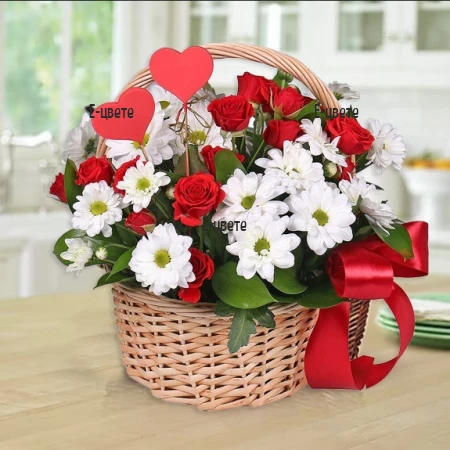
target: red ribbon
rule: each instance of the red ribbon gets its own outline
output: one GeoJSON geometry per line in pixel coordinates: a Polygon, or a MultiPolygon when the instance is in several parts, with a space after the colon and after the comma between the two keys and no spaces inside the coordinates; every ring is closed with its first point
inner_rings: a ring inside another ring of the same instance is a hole
{"type": "Polygon", "coordinates": [[[407,277],[423,276],[428,274],[428,224],[424,222],[412,222],[404,225],[411,236],[414,258],[406,260],[377,237],[372,236],[362,241],[342,245],[330,254],[327,270],[337,294],[343,298],[352,298],[364,300],[377,299],[384,299],[397,321],[400,334],[400,347],[397,357],[380,364],[374,364],[374,357],[362,356],[351,361],[349,357],[348,339],[350,303],[344,302],[332,307],[321,309],[318,320],[310,337],[305,356],[305,371],[309,385],[313,388],[358,389],[375,385],[387,376],[408,346],[413,336],[415,320],[412,305],[407,295],[394,281],[394,276],[407,277]]]}

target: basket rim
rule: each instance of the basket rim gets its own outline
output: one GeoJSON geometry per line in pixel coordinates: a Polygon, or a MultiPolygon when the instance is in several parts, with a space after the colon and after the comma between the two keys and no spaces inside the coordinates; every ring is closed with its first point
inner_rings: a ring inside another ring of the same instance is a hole
{"type": "MultiPolygon", "coordinates": [[[[215,303],[204,302],[198,303],[189,303],[163,296],[158,296],[143,288],[131,286],[124,283],[114,283],[112,288],[113,296],[115,291],[122,292],[134,301],[148,305],[170,314],[174,314],[194,318],[199,318],[199,317],[211,319],[211,318],[220,319],[231,321],[231,316],[224,317],[216,315],[214,311],[215,303]]],[[[275,316],[286,314],[291,314],[300,310],[314,311],[316,309],[305,307],[296,303],[275,303],[268,306],[275,316]]]]}

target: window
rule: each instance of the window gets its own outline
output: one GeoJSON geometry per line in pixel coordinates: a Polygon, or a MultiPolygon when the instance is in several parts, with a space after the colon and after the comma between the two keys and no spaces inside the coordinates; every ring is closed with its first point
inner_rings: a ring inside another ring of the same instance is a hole
{"type": "Polygon", "coordinates": [[[15,134],[27,135],[39,133],[46,130],[50,131],[55,137],[63,139],[68,130],[78,124],[85,105],[91,103],[99,104],[110,99],[111,81],[110,76],[112,47],[113,1],[78,1],[68,2],[46,1],[21,1],[4,3],[4,49],[0,49],[4,59],[3,87],[4,97],[4,121],[0,126],[11,129],[15,134]]]}

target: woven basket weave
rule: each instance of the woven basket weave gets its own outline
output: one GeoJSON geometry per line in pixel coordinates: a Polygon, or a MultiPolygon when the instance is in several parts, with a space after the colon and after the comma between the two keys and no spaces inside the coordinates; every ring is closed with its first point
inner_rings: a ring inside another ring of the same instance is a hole
{"type": "MultiPolygon", "coordinates": [[[[205,303],[193,305],[155,295],[143,289],[130,287],[124,284],[116,284],[113,288],[115,311],[124,364],[130,377],[151,389],[153,396],[176,403],[191,404],[202,410],[219,410],[248,405],[259,406],[290,396],[306,384],[303,359],[308,340],[316,320],[318,311],[294,304],[270,306],[276,321],[276,329],[257,328],[257,333],[251,337],[249,345],[230,355],[227,346],[231,318],[218,317],[214,313],[214,305],[205,303]]],[[[266,64],[289,73],[310,89],[323,107],[330,108],[339,107],[336,98],[326,85],[304,65],[294,58],[270,49],[241,44],[212,44],[204,46],[211,54],[214,59],[231,58],[241,58],[266,64]]],[[[367,319],[369,302],[352,301],[350,317],[349,347],[351,359],[357,356],[367,319]]],[[[136,86],[146,87],[154,80],[148,70],[144,68],[123,90],[136,86]]],[[[108,151],[104,141],[101,137],[96,156],[102,156],[108,151]]]]}

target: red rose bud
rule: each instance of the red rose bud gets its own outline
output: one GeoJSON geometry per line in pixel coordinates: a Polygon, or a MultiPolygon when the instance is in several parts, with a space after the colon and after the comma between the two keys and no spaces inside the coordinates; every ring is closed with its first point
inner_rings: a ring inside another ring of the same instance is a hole
{"type": "Polygon", "coordinates": [[[114,175],[112,186],[115,192],[121,195],[125,195],[125,191],[118,189],[117,184],[121,181],[122,181],[124,177],[127,170],[131,167],[136,167],[137,162],[140,158],[140,156],[138,156],[132,160],[129,161],[122,164],[116,171],[114,175]]]}
{"type": "Polygon", "coordinates": [[[156,223],[156,219],[154,215],[150,211],[146,210],[142,210],[142,211],[138,213],[134,212],[131,212],[125,221],[125,225],[137,233],[144,236],[147,232],[151,232],[154,227],[156,223]]]}
{"type": "MultiPolygon", "coordinates": [[[[227,151],[231,151],[231,150],[217,146],[215,147],[208,145],[202,148],[200,153],[202,157],[209,172],[215,177],[216,173],[215,161],[214,158],[217,152],[223,150],[227,151]]],[[[241,163],[244,161],[245,157],[244,155],[238,154],[233,153],[236,157],[241,163]]]]}
{"type": "Polygon", "coordinates": [[[85,186],[88,184],[97,182],[104,181],[109,185],[111,182],[114,175],[114,171],[106,156],[100,157],[102,158],[91,157],[82,163],[81,163],[77,172],[77,177],[75,181],[77,185],[85,186]]]}
{"type": "Polygon", "coordinates": [[[284,141],[293,141],[303,133],[298,122],[291,120],[270,120],[263,134],[263,138],[266,143],[271,146],[278,149],[283,149],[283,145],[284,141]]]}
{"type": "Polygon", "coordinates": [[[214,100],[208,105],[208,111],[211,113],[216,125],[220,127],[223,131],[232,132],[242,131],[247,128],[250,120],[254,114],[254,110],[251,104],[247,101],[245,97],[238,95],[232,95],[214,100]]]}
{"type": "Polygon", "coordinates": [[[220,187],[220,183],[216,182],[211,174],[201,173],[197,173],[193,175],[181,178],[175,186],[174,195],[176,201],[173,203],[175,220],[180,220],[184,225],[191,226],[198,226],[202,224],[202,217],[209,213],[219,205],[225,197],[225,193],[220,187]]]}
{"type": "Polygon", "coordinates": [[[330,136],[332,140],[340,136],[337,146],[339,150],[348,155],[359,155],[365,153],[371,148],[374,138],[371,133],[360,125],[356,119],[349,117],[337,117],[327,122],[325,130],[330,136]]]}
{"type": "Polygon", "coordinates": [[[62,202],[67,203],[67,199],[64,186],[64,176],[62,173],[58,173],[60,174],[57,174],[54,181],[50,187],[49,193],[59,198],[62,202]]]}
{"type": "Polygon", "coordinates": [[[246,72],[242,75],[237,77],[238,81],[238,95],[243,96],[247,101],[258,104],[265,105],[269,105],[271,92],[276,86],[275,82],[264,77],[251,74],[246,72]]]}
{"type": "Polygon", "coordinates": [[[194,281],[189,283],[189,288],[179,288],[178,294],[179,298],[186,302],[192,303],[196,303],[200,300],[201,296],[200,288],[206,279],[211,279],[215,271],[214,263],[210,256],[195,248],[189,248],[191,255],[190,261],[193,267],[193,271],[196,277],[194,281]]]}
{"type": "Polygon", "coordinates": [[[274,90],[271,102],[272,108],[276,116],[291,119],[298,115],[299,111],[305,106],[313,100],[313,99],[302,95],[295,87],[287,87],[283,89],[278,87],[274,90]]]}
{"type": "Polygon", "coordinates": [[[350,177],[353,173],[354,169],[356,168],[356,164],[353,162],[351,157],[347,157],[346,159],[347,167],[341,167],[340,173],[339,180],[345,180],[350,181],[350,177]]]}

